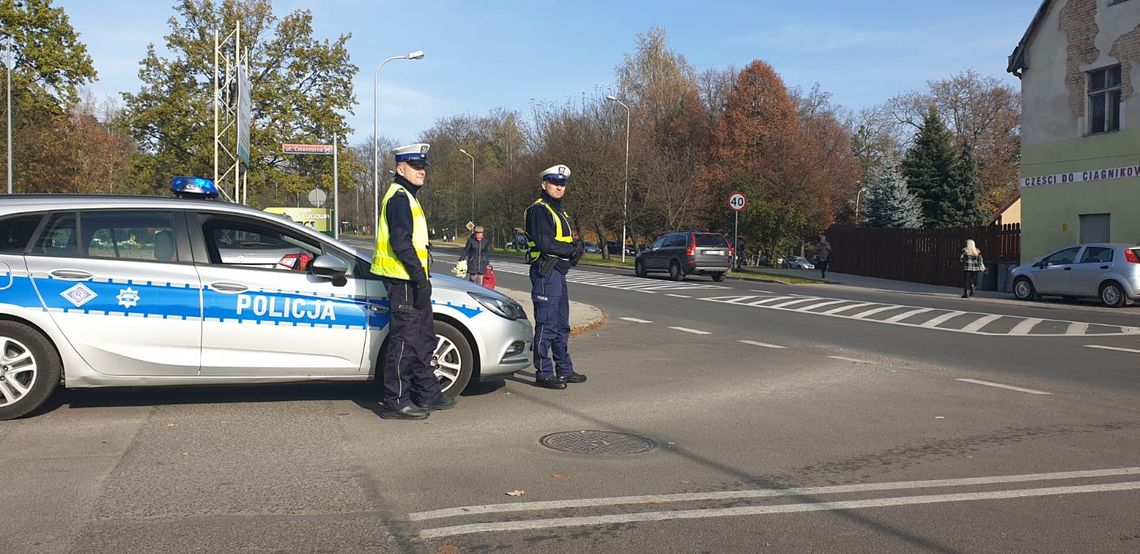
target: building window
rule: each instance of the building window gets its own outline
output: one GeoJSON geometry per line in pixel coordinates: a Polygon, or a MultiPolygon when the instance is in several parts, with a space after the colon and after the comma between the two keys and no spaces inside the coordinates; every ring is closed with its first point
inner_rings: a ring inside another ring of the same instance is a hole
{"type": "Polygon", "coordinates": [[[1089,133],[1094,134],[1119,130],[1120,125],[1121,97],[1121,69],[1119,65],[1089,72],[1089,133]]]}

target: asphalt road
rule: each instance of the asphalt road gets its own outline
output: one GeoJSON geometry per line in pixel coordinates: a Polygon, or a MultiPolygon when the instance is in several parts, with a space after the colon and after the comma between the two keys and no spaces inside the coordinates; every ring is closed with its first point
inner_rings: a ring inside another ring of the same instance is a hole
{"type": "MultiPolygon", "coordinates": [[[[576,369],[590,379],[561,392],[534,388],[528,375],[466,392],[457,408],[418,422],[381,421],[375,414],[377,391],[359,384],[133,390],[65,391],[38,417],[0,423],[0,466],[5,467],[0,538],[3,551],[144,551],[533,552],[974,551],[1135,552],[1140,546],[1140,416],[1136,370],[1140,365],[1140,309],[1113,310],[735,281],[636,279],[622,272],[589,268],[570,272],[572,298],[604,309],[608,324],[571,342],[576,369]]],[[[527,290],[521,266],[505,259],[495,265],[500,286],[527,290]]]]}

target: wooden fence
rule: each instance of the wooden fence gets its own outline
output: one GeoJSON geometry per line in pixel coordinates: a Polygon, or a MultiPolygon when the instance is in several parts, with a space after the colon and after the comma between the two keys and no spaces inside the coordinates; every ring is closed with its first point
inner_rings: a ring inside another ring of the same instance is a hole
{"type": "Polygon", "coordinates": [[[974,239],[986,262],[988,269],[996,270],[999,265],[1018,264],[1020,259],[1020,224],[1009,224],[972,228],[950,229],[896,229],[839,225],[831,227],[826,233],[833,248],[831,268],[835,272],[941,285],[955,286],[961,283],[960,253],[967,239],[974,239]]]}

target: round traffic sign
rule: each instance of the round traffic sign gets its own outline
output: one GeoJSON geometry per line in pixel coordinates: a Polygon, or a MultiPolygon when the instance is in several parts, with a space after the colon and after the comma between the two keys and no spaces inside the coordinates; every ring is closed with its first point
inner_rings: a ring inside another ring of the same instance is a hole
{"type": "Polygon", "coordinates": [[[323,190],[319,189],[313,189],[308,195],[308,199],[311,205],[318,208],[323,206],[327,199],[327,194],[323,190]]]}
{"type": "Polygon", "coordinates": [[[741,211],[746,207],[747,203],[745,195],[739,192],[733,192],[728,199],[728,206],[735,211],[741,211]]]}

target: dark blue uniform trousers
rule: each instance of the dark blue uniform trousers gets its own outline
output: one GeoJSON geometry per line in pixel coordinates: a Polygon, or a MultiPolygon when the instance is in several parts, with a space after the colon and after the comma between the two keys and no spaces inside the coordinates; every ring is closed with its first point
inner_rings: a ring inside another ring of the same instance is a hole
{"type": "Polygon", "coordinates": [[[405,407],[413,400],[420,406],[435,404],[442,400],[441,386],[431,367],[431,361],[437,344],[431,307],[420,311],[414,307],[415,287],[411,282],[395,280],[385,280],[391,316],[386,357],[383,361],[383,392],[382,409],[395,411],[405,407]]]}
{"type": "Polygon", "coordinates": [[[532,299],[535,315],[535,333],[533,345],[533,363],[536,370],[536,378],[549,379],[555,375],[564,376],[573,373],[573,365],[568,352],[568,341],[570,334],[568,298],[565,275],[556,270],[544,278],[539,275],[539,263],[533,263],[530,267],[530,277],[532,285],[532,299]]]}

